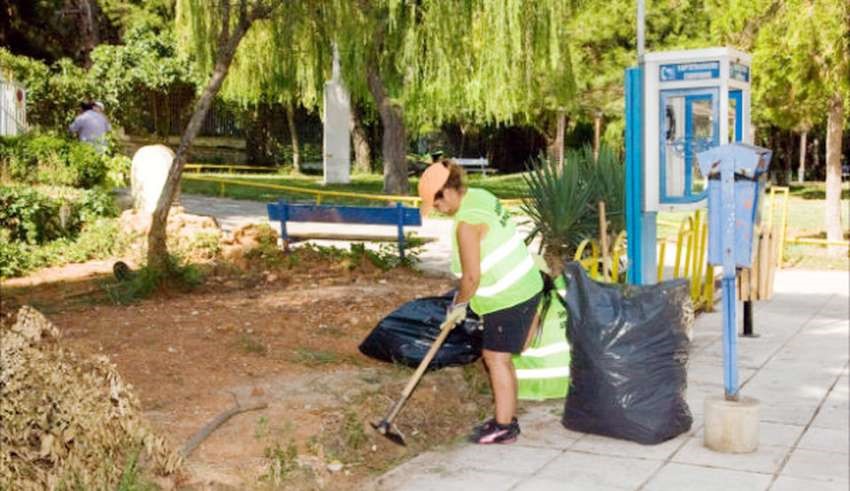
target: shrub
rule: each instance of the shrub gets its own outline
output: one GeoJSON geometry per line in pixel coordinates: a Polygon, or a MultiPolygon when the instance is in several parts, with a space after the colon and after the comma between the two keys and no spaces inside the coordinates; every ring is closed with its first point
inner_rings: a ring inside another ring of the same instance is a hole
{"type": "Polygon", "coordinates": [[[3,175],[20,182],[71,186],[85,188],[90,188],[105,184],[107,175],[107,157],[98,153],[91,145],[84,143],[47,134],[31,134],[10,138],[0,138],[0,165],[3,175]]]}
{"type": "Polygon", "coordinates": [[[8,240],[15,242],[23,242],[32,244],[46,242],[67,235],[62,226],[62,212],[58,201],[53,200],[32,188],[15,186],[17,187],[0,187],[0,227],[6,231],[8,240]]]}
{"type": "Polygon", "coordinates": [[[117,215],[118,209],[111,195],[102,190],[94,189],[81,191],[69,188],[37,188],[26,186],[0,186],[0,227],[8,233],[8,240],[36,244],[41,244],[64,237],[69,238],[77,235],[85,223],[91,222],[101,217],[112,217],[117,215]]]}
{"type": "MultiPolygon", "coordinates": [[[[26,244],[9,240],[5,237],[0,236],[0,277],[16,277],[26,272],[31,268],[30,257],[28,253],[26,244]]],[[[1,229],[0,232],[5,232],[1,229]]]]}

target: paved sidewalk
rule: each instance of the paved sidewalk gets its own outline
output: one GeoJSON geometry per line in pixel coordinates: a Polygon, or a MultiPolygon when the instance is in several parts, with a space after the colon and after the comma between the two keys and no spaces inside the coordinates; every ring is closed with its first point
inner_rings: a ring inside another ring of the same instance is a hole
{"type": "Polygon", "coordinates": [[[739,338],[739,363],[743,394],[760,399],[762,408],[761,445],[756,453],[744,455],[717,454],[702,446],[703,402],[706,396],[722,394],[721,313],[702,314],[696,322],[689,369],[688,401],[695,418],[690,432],[662,444],[648,446],[566,430],[560,423],[562,402],[531,405],[521,419],[523,434],[517,444],[506,446],[477,446],[465,444],[425,453],[382,476],[373,487],[383,490],[515,490],[520,491],[637,489],[642,490],[757,490],[796,491],[825,490],[846,491],[848,487],[848,419],[850,415],[848,404],[848,273],[783,271],[777,274],[774,299],[754,304],[754,323],[758,338],[739,338]]]}

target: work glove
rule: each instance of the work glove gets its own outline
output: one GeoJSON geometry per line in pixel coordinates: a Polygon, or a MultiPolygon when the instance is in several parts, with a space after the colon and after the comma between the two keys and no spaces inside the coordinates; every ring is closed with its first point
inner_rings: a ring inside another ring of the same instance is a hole
{"type": "Polygon", "coordinates": [[[446,317],[446,321],[451,323],[452,327],[453,327],[465,320],[467,312],[468,302],[464,302],[458,303],[452,302],[452,303],[447,310],[446,317]]]}

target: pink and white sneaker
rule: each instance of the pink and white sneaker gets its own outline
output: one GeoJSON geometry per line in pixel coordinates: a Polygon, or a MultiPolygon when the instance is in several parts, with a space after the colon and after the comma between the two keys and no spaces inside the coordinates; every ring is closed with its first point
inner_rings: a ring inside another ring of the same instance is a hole
{"type": "Polygon", "coordinates": [[[488,421],[476,428],[476,430],[473,434],[471,440],[476,443],[481,444],[507,444],[514,443],[521,432],[518,422],[515,417],[509,425],[502,425],[497,423],[493,420],[488,421]]]}

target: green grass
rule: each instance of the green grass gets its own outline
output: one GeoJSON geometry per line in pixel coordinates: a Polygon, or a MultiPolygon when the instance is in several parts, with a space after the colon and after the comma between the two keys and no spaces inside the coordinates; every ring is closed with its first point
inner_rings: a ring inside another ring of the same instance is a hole
{"type": "MultiPolygon", "coordinates": [[[[802,184],[792,184],[789,186],[791,196],[809,200],[821,200],[825,199],[825,182],[807,182],[802,184]]],[[[841,196],[842,200],[850,199],[850,182],[843,182],[842,187],[841,196]]]]}

